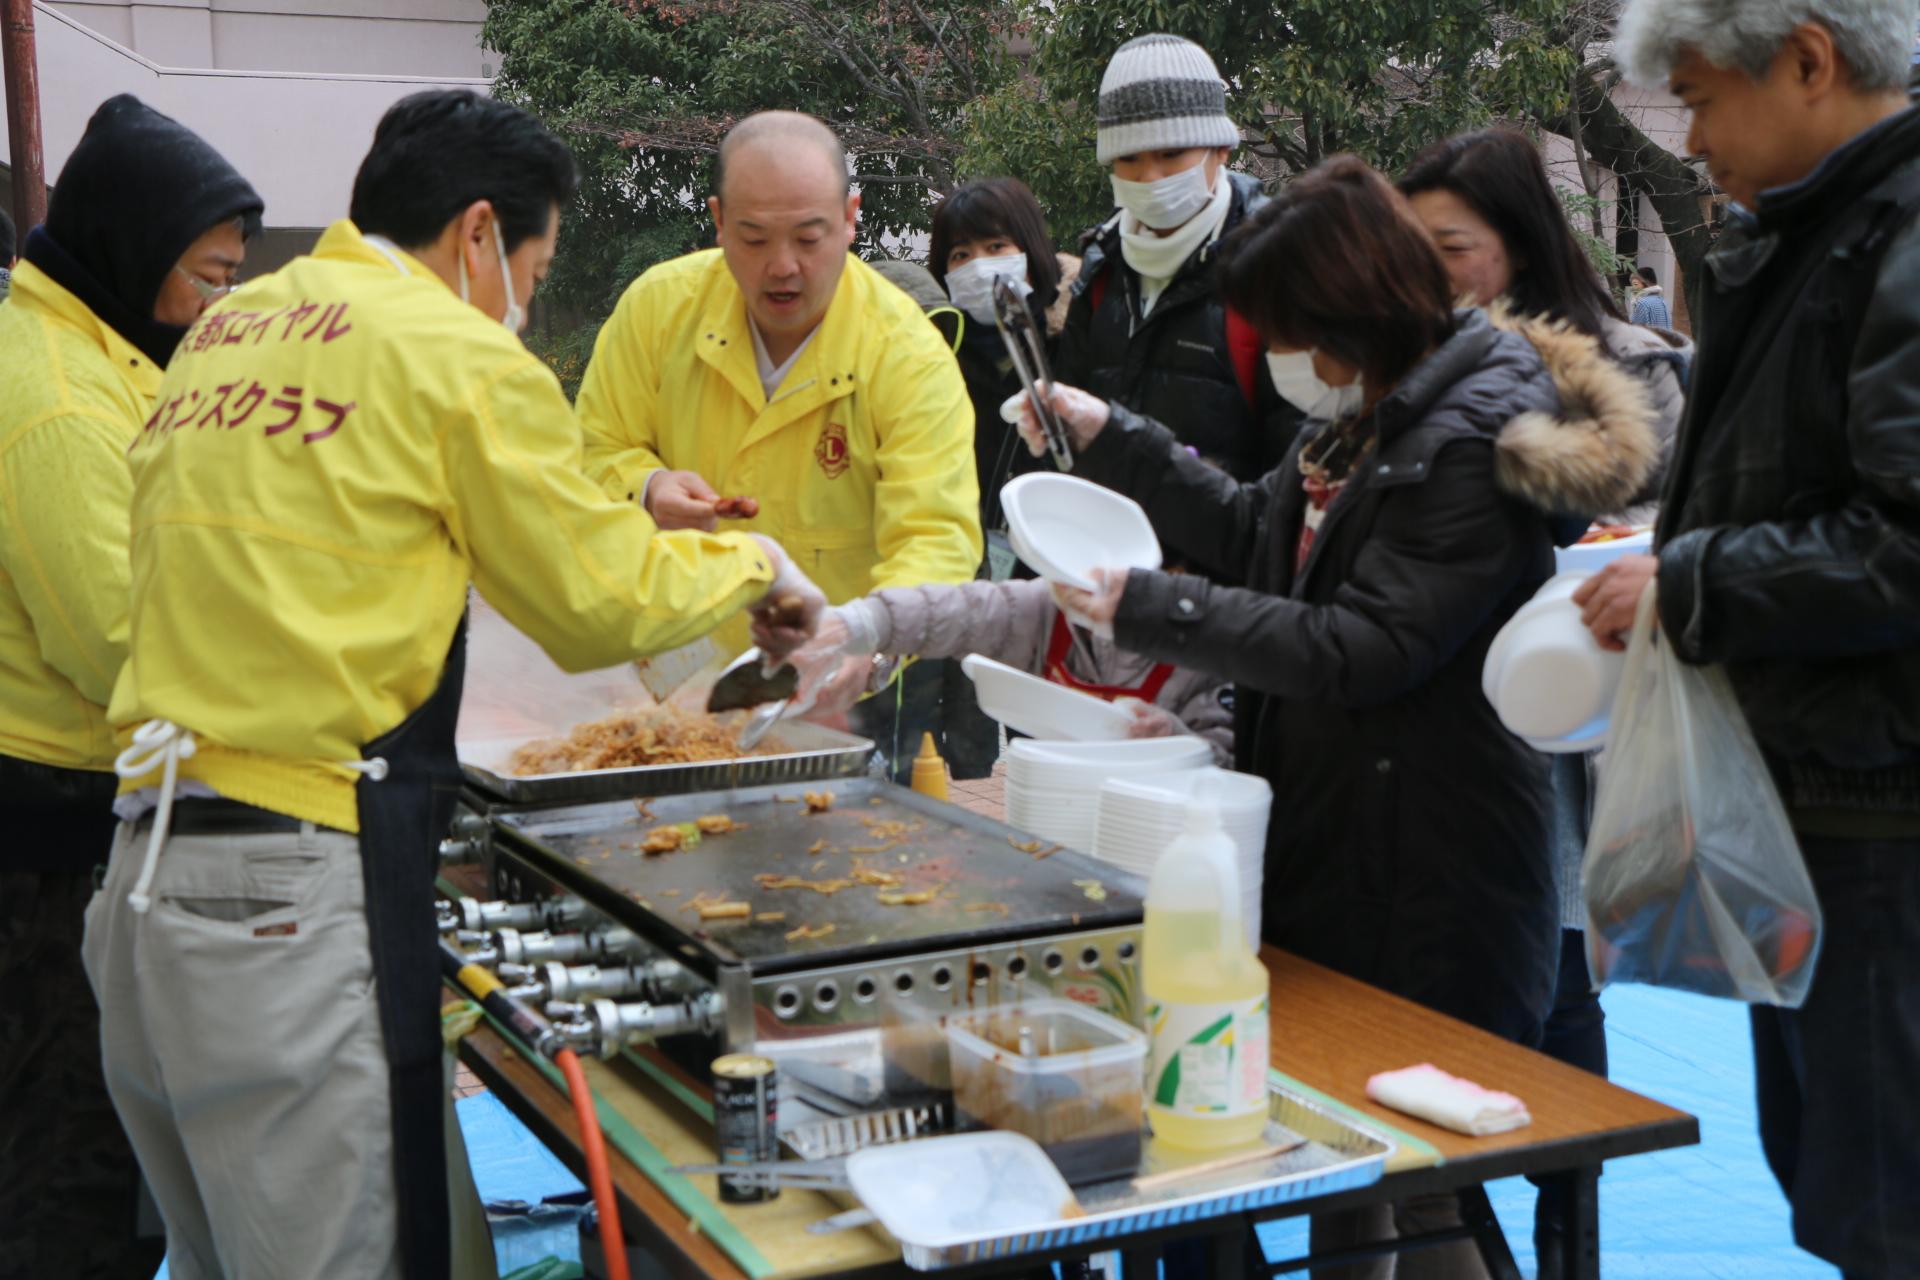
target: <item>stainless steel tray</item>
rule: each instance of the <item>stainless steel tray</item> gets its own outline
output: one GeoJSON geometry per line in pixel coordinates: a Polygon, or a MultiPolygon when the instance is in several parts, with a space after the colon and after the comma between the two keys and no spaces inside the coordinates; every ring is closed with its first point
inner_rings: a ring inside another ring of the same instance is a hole
{"type": "MultiPolygon", "coordinates": [[[[1280,1084],[1269,1082],[1270,1137],[1276,1137],[1273,1126],[1308,1141],[1266,1163],[1225,1169],[1141,1191],[1131,1178],[1076,1188],[1076,1194],[1085,1216],[1057,1221],[1014,1233],[936,1247],[899,1241],[905,1263],[913,1269],[927,1271],[1012,1257],[1026,1253],[1083,1247],[1133,1234],[1262,1209],[1364,1186],[1378,1181],[1394,1145],[1388,1140],[1280,1084]]],[[[1163,1163],[1151,1150],[1141,1176],[1169,1172],[1179,1164],[1163,1163]]],[[[1180,1163],[1204,1164],[1215,1157],[1196,1153],[1180,1163]]]]}
{"type": "Polygon", "coordinates": [[[513,804],[544,805],[665,796],[852,777],[863,774],[875,748],[869,739],[796,720],[777,726],[769,737],[788,749],[780,753],[698,763],[657,765],[607,770],[569,772],[523,777],[496,771],[518,747],[535,738],[505,739],[459,745],[462,768],[469,783],[486,795],[513,804]]]}

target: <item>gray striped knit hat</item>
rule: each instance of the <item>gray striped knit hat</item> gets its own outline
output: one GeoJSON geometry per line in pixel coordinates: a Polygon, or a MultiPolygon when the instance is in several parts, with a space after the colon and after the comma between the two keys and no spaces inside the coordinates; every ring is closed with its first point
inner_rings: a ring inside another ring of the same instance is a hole
{"type": "Polygon", "coordinates": [[[1226,86],[1208,53],[1194,42],[1170,34],[1152,34],[1133,39],[1120,47],[1108,64],[1100,88],[1097,111],[1097,151],[1099,164],[1108,165],[1116,158],[1146,151],[1196,147],[1237,146],[1241,140],[1239,131],[1225,113],[1226,86]]]}

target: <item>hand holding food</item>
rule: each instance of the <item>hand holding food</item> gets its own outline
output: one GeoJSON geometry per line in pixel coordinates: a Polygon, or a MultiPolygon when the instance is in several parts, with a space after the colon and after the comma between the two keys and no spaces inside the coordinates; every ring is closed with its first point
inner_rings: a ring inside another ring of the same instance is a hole
{"type": "MultiPolygon", "coordinates": [[[[1111,409],[1107,402],[1078,388],[1056,383],[1047,390],[1054,410],[1067,430],[1075,451],[1087,449],[1110,419],[1111,409]]],[[[1027,394],[1023,389],[1002,404],[1001,413],[1002,419],[1017,427],[1034,457],[1045,457],[1048,451],[1044,433],[1027,394]]]]}
{"type": "Polygon", "coordinates": [[[645,494],[645,508],[662,530],[695,529],[711,533],[717,526],[716,504],[723,500],[697,472],[668,470],[653,473],[645,494]]]}
{"type": "Polygon", "coordinates": [[[1113,623],[1126,588],[1129,571],[1123,568],[1092,570],[1092,576],[1098,588],[1092,592],[1062,583],[1053,583],[1051,589],[1054,600],[1071,621],[1086,627],[1099,637],[1111,639],[1113,635],[1113,623]]]}
{"type": "Polygon", "coordinates": [[[771,665],[783,660],[813,637],[827,603],[823,594],[773,539],[755,535],[774,565],[774,579],[766,594],[750,608],[752,637],[771,665]]]}
{"type": "Polygon", "coordinates": [[[1627,555],[1608,564],[1579,587],[1572,601],[1582,609],[1582,622],[1590,629],[1601,648],[1615,652],[1625,651],[1627,636],[1632,629],[1640,600],[1648,584],[1656,580],[1659,567],[1658,557],[1646,555],[1627,555]]]}

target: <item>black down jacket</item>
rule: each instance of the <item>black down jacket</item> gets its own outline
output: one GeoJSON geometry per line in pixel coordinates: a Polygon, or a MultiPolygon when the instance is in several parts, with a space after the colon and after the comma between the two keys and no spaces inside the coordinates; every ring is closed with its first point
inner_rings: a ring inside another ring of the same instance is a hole
{"type": "Polygon", "coordinates": [[[1266,777],[1275,788],[1262,903],[1266,940],[1515,1041],[1535,1043],[1552,998],[1560,927],[1549,848],[1547,762],[1503,728],[1481,691],[1482,664],[1494,635],[1553,573],[1554,529],[1585,527],[1565,514],[1616,508],[1641,485],[1659,454],[1644,390],[1584,337],[1535,323],[1509,333],[1469,310],[1451,336],[1375,408],[1379,444],[1328,510],[1303,573],[1293,571],[1305,507],[1296,447],[1261,482],[1243,485],[1189,458],[1167,430],[1121,409],[1084,457],[1083,473],[1142,501],[1169,549],[1200,562],[1243,565],[1236,587],[1178,574],[1134,572],[1114,626],[1122,647],[1236,680],[1238,767],[1266,777]]]}
{"type": "Polygon", "coordinates": [[[1761,194],[1756,214],[1737,221],[1711,253],[1696,315],[1699,337],[1688,413],[1682,424],[1659,525],[1659,611],[1683,659],[1723,664],[1798,823],[1872,814],[1912,831],[1920,824],[1920,221],[1920,109],[1908,109],[1838,149],[1803,183],[1761,194]]]}
{"type": "Polygon", "coordinates": [[[1139,278],[1123,259],[1118,216],[1091,233],[1057,347],[1054,369],[1057,378],[1168,426],[1181,441],[1242,480],[1254,479],[1270,469],[1291,442],[1299,415],[1275,393],[1262,365],[1255,362],[1251,401],[1228,352],[1227,311],[1213,280],[1214,253],[1221,241],[1266,200],[1257,179],[1229,172],[1234,194],[1221,236],[1192,255],[1141,320],[1139,278]]]}

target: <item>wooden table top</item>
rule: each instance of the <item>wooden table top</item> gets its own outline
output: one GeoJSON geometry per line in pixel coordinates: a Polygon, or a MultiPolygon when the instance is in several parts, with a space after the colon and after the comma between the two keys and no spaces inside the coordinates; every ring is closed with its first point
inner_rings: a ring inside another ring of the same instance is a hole
{"type": "Polygon", "coordinates": [[[1693,1116],[1611,1084],[1595,1076],[1269,946],[1261,954],[1271,974],[1271,1061],[1277,1070],[1436,1148],[1448,1165],[1472,1165],[1476,1180],[1516,1171],[1563,1167],[1698,1142],[1698,1125],[1693,1116]],[[1371,1075],[1425,1062],[1489,1088],[1515,1094],[1527,1104],[1533,1123],[1508,1133],[1478,1138],[1459,1135],[1367,1100],[1364,1086],[1371,1075]],[[1563,1158],[1552,1149],[1571,1146],[1588,1158],[1563,1158]]]}
{"type": "MultiPolygon", "coordinates": [[[[1272,1066],[1287,1075],[1436,1149],[1443,1159],[1446,1180],[1456,1185],[1517,1173],[1561,1170],[1698,1141],[1698,1122],[1691,1116],[1287,953],[1266,947],[1261,956],[1271,972],[1272,1066]],[[1484,1138],[1464,1137],[1369,1102],[1363,1090],[1370,1075],[1426,1061],[1488,1087],[1514,1093],[1526,1102],[1534,1122],[1521,1129],[1484,1138]]],[[[485,1025],[463,1042],[463,1057],[576,1172],[581,1168],[576,1122],[566,1097],[485,1025]]],[[[734,1280],[745,1276],[713,1243],[689,1228],[686,1216],[617,1151],[609,1150],[619,1190],[648,1229],[640,1239],[656,1251],[673,1274],[734,1280]]],[[[1390,1195],[1395,1182],[1432,1173],[1391,1175],[1382,1185],[1390,1195]]]]}

